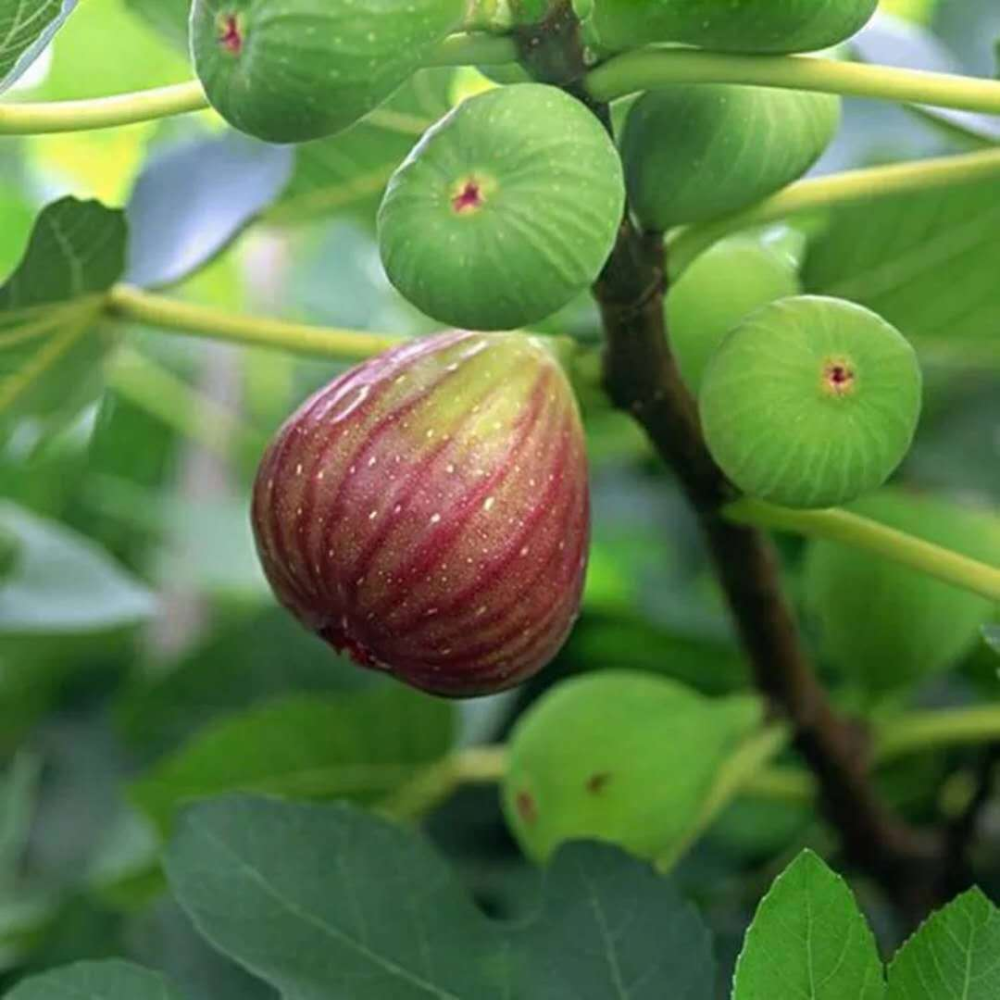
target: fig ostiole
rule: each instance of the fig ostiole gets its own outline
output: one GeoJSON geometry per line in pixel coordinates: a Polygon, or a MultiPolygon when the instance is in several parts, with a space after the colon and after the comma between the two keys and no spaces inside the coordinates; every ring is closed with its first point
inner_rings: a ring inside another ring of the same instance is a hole
{"type": "Polygon", "coordinates": [[[804,508],[828,507],[850,501],[881,486],[906,456],[915,432],[922,404],[922,375],[914,350],[900,332],[870,310],[847,301],[815,296],[784,298],[759,309],[727,335],[706,368],[699,393],[699,408],[709,450],[729,479],[746,494],[789,507],[804,508]]]}
{"type": "Polygon", "coordinates": [[[589,505],[585,443],[576,401],[561,366],[542,340],[515,333],[486,334],[451,332],[402,346],[346,372],[305,402],[278,432],[261,463],[254,489],[252,522],[263,568],[279,600],[307,627],[364,666],[383,670],[428,693],[459,697],[491,693],[521,682],[546,665],[560,648],[577,616],[587,561],[589,505]]]}
{"type": "Polygon", "coordinates": [[[270,142],[299,142],[337,134],[352,125],[390,97],[420,67],[442,39],[463,24],[466,0],[364,0],[363,4],[349,0],[194,0],[189,27],[194,66],[211,104],[235,128],[270,142]]]}
{"type": "Polygon", "coordinates": [[[469,98],[428,131],[391,179],[377,218],[380,255],[391,282],[413,305],[440,322],[468,329],[489,330],[512,329],[542,320],[570,302],[596,279],[612,249],[623,216],[625,194],[621,163],[613,143],[596,117],[579,101],[553,86],[530,83],[501,87],[469,98]]]}
{"type": "Polygon", "coordinates": [[[836,45],[859,31],[875,13],[877,0],[705,0],[574,0],[584,20],[584,34],[589,44],[608,50],[622,50],[658,42],[682,43],[718,51],[753,53],[788,53],[814,51],[836,45]]]}
{"type": "Polygon", "coordinates": [[[620,140],[630,205],[645,228],[662,232],[674,226],[701,222],[739,209],[772,194],[804,174],[820,156],[835,135],[840,123],[840,99],[830,95],[729,84],[677,85],[644,94],[630,108],[620,140]]]}

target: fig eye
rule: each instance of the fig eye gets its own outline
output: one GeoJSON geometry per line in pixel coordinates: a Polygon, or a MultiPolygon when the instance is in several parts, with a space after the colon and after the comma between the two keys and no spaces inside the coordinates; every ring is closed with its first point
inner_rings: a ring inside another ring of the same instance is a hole
{"type": "Polygon", "coordinates": [[[922,378],[914,350],[898,331],[869,310],[842,300],[806,296],[783,299],[759,310],[727,336],[707,366],[698,398],[708,449],[731,481],[746,494],[791,507],[826,507],[848,502],[882,485],[905,457],[913,438],[921,408],[922,378]]]}

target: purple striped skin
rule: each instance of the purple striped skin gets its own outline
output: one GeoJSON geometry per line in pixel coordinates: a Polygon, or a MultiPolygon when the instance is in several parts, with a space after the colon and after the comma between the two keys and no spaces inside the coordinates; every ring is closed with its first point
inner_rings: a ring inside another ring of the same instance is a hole
{"type": "Polygon", "coordinates": [[[575,398],[559,363],[540,340],[520,334],[451,332],[398,347],[345,373],[310,398],[281,428],[263,458],[254,487],[252,520],[260,561],[279,600],[307,627],[363,666],[385,671],[422,690],[450,698],[495,693],[524,681],[548,663],[563,644],[577,616],[585,576],[589,538],[589,496],[585,441],[575,398]]]}

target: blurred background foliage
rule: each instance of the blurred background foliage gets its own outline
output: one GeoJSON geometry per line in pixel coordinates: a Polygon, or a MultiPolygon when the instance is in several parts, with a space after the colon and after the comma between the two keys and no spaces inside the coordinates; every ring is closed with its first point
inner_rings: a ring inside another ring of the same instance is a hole
{"type": "MultiPolygon", "coordinates": [[[[263,444],[287,413],[337,367],[269,351],[229,347],[132,327],[108,359],[106,389],[52,435],[41,436],[28,420],[0,444],[0,530],[20,539],[13,565],[0,564],[22,591],[0,589],[0,982],[74,958],[125,955],[170,972],[193,998],[253,1000],[273,993],[207,948],[163,891],[156,861],[160,834],[183,796],[240,786],[320,798],[346,794],[375,802],[452,747],[499,741],[525,706],[561,677],[611,667],[667,674],[710,696],[739,691],[748,681],[689,514],[673,483],[633,425],[596,397],[585,399],[593,469],[595,533],[583,615],[554,667],[519,692],[454,707],[398,690],[343,663],[275,608],[253,554],[246,512],[247,491],[263,444]],[[305,764],[325,770],[315,788],[295,782],[305,764]]],[[[191,302],[359,329],[417,335],[434,328],[389,288],[373,241],[373,216],[384,181],[427,124],[487,81],[472,70],[425,71],[383,110],[345,136],[279,152],[228,136],[210,113],[105,131],[0,141],[0,276],[14,269],[39,209],[63,194],[96,198],[142,215],[130,268],[191,302]],[[233,228],[242,231],[233,248],[186,278],[233,228]]],[[[1000,316],[995,307],[956,338],[946,323],[919,338],[928,377],[928,412],[901,482],[994,506],[1000,493],[1000,316]]],[[[50,100],[110,94],[188,80],[182,0],[86,0],[8,100],[50,100]]],[[[803,844],[831,844],[807,803],[749,796],[729,808],[677,869],[684,885],[699,897],[730,959],[764,885],[803,844]]],[[[457,864],[490,913],[517,914],[537,877],[505,831],[494,786],[464,788],[427,819],[428,832],[457,864]]],[[[823,171],[957,150],[998,140],[984,122],[947,123],[898,108],[851,100],[841,137],[816,169],[823,171]]],[[[939,59],[981,74],[996,72],[990,40],[1000,35],[996,0],[886,0],[883,8],[935,32],[907,45],[870,36],[883,61],[939,59]]],[[[879,775],[889,796],[917,818],[936,813],[973,756],[957,751],[901,761],[879,775]]],[[[978,645],[955,671],[868,708],[891,713],[896,703],[947,705],[1000,696],[995,659],[978,645]]],[[[583,300],[546,323],[546,329],[597,342],[596,314],[583,300]]],[[[855,708],[870,699],[835,663],[823,662],[839,702],[855,708]]],[[[803,544],[781,539],[791,593],[802,598],[803,544]]],[[[806,263],[816,272],[845,260],[830,232],[822,255],[806,263]]],[[[994,240],[983,265],[1000,274],[1000,247],[994,240]]]]}

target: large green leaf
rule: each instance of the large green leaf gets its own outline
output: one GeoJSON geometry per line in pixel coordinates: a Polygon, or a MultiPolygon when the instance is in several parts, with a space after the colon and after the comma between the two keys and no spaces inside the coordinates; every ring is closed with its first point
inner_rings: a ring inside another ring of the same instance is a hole
{"type": "Polygon", "coordinates": [[[810,246],[804,269],[804,284],[809,292],[841,297],[863,304],[891,321],[908,337],[936,343],[962,341],[962,348],[971,351],[985,347],[995,352],[1000,319],[1000,181],[988,181],[922,193],[873,199],[834,211],[829,227],[810,246]]]}
{"type": "Polygon", "coordinates": [[[14,83],[42,51],[76,5],[77,0],[0,0],[0,93],[14,83]]]}
{"type": "Polygon", "coordinates": [[[12,418],[32,416],[48,427],[75,413],[94,390],[92,377],[107,346],[107,339],[99,329],[104,294],[123,273],[127,232],[122,213],[95,202],[65,198],[46,207],[38,217],[22,262],[0,290],[0,429],[12,418]]]}
{"type": "Polygon", "coordinates": [[[806,1000],[881,1000],[885,992],[883,968],[872,934],[847,884],[811,851],[804,851],[776,880],[758,908],[737,964],[732,1000],[773,1000],[792,996],[806,1000]]]}
{"type": "Polygon", "coordinates": [[[186,802],[231,791],[252,791],[305,799],[347,797],[369,801],[388,795],[450,749],[453,741],[453,716],[450,704],[393,684],[368,692],[337,697],[295,696],[214,723],[132,786],[132,798],[162,829],[169,826],[177,808],[186,802]]]}
{"type": "Polygon", "coordinates": [[[624,1000],[706,1000],[713,995],[714,966],[709,937],[695,911],[651,868],[608,846],[581,844],[562,849],[548,874],[541,910],[519,926],[490,921],[474,906],[454,875],[417,835],[344,804],[316,806],[234,796],[197,805],[185,814],[165,862],[174,893],[202,933],[219,949],[277,987],[286,1000],[472,1000],[603,1000],[612,996],[624,1000]]]}
{"type": "Polygon", "coordinates": [[[0,635],[27,635],[78,634],[108,630],[142,621],[152,615],[155,605],[153,596],[145,586],[117,565],[91,541],[60,525],[43,519],[12,503],[0,503],[0,529],[17,544],[13,567],[0,586],[0,635]]]}
{"type": "Polygon", "coordinates": [[[694,907],[683,899],[677,889],[648,866],[628,859],[618,850],[607,845],[581,842],[560,849],[546,875],[543,909],[514,936],[515,946],[525,952],[524,977],[529,986],[524,994],[548,1000],[648,1000],[710,1000],[715,994],[715,962],[711,937],[694,907]]]}
{"type": "Polygon", "coordinates": [[[176,897],[210,943],[277,987],[286,1000],[415,1000],[434,997],[438,1000],[502,1000],[510,974],[505,943],[495,927],[477,910],[443,862],[411,833],[343,804],[317,806],[235,797],[203,803],[186,813],[164,863],[176,897]]]}
{"type": "Polygon", "coordinates": [[[1000,995],[1000,913],[979,889],[972,889],[929,918],[899,951],[890,966],[887,1000],[941,1000],[952,997],[964,1000],[993,1000],[1000,995]]]}
{"type": "Polygon", "coordinates": [[[438,69],[421,71],[389,101],[348,131],[335,137],[302,145],[297,148],[295,169],[286,191],[267,217],[272,221],[281,224],[313,221],[318,217],[347,210],[364,213],[371,218],[389,178],[426,129],[450,109],[449,94],[454,70],[438,69]]]}
{"type": "Polygon", "coordinates": [[[181,996],[163,976],[123,961],[110,960],[98,962],[85,962],[48,972],[26,980],[8,994],[6,1000],[182,1000],[181,996]]]}

